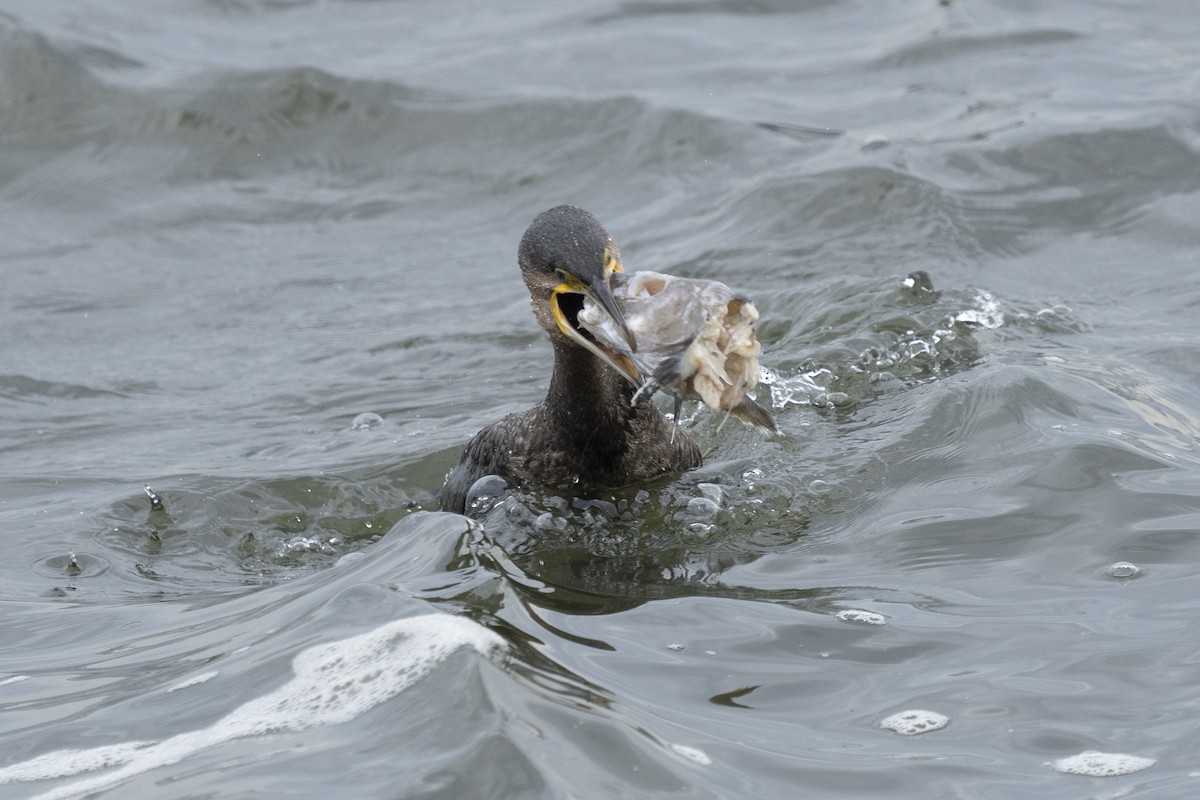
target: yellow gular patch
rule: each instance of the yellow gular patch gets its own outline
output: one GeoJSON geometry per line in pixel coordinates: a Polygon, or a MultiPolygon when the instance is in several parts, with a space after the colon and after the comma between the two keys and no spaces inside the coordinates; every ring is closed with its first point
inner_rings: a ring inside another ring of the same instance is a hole
{"type": "Polygon", "coordinates": [[[571,336],[570,330],[570,324],[566,316],[562,311],[559,305],[558,299],[558,295],[565,293],[575,293],[578,291],[573,289],[569,281],[565,282],[554,288],[551,295],[550,302],[553,317],[560,331],[566,335],[571,336]]]}
{"type": "Polygon", "coordinates": [[[613,257],[610,251],[606,249],[605,254],[605,274],[606,278],[610,277],[613,272],[623,272],[622,266],[619,260],[613,257]]]}

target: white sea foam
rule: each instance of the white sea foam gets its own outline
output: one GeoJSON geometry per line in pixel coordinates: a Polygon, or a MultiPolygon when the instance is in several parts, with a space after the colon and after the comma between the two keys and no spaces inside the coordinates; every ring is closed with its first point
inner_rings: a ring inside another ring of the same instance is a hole
{"type": "Polygon", "coordinates": [[[1096,751],[1086,751],[1077,755],[1057,760],[1051,763],[1055,770],[1065,773],[1097,777],[1107,777],[1123,775],[1143,770],[1155,764],[1157,759],[1119,753],[1104,753],[1096,751]]]}
{"type": "Polygon", "coordinates": [[[914,709],[895,714],[880,721],[879,726],[903,735],[914,735],[937,730],[946,726],[949,721],[948,717],[937,712],[926,710],[914,709]]]}
{"type": "Polygon", "coordinates": [[[669,746],[674,753],[684,759],[702,766],[707,766],[712,764],[712,759],[700,749],[686,745],[672,743],[669,746]]]}
{"type": "Polygon", "coordinates": [[[854,609],[846,609],[837,613],[836,618],[842,621],[863,624],[876,625],[884,625],[888,622],[884,615],[864,610],[854,609]]]}
{"type": "Polygon", "coordinates": [[[218,676],[219,671],[210,671],[193,676],[178,683],[166,689],[166,693],[171,693],[194,686],[202,684],[218,676]]]}
{"type": "Polygon", "coordinates": [[[239,738],[275,732],[294,731],[345,723],[400,693],[463,645],[488,656],[505,647],[502,638],[468,619],[441,614],[432,614],[394,621],[361,635],[308,648],[293,659],[294,678],[276,690],[243,704],[207,728],[180,734],[160,742],[128,742],[84,750],[59,750],[1,769],[0,784],[62,777],[112,767],[119,769],[64,785],[37,796],[34,800],[55,800],[94,793],[152,769],[177,762],[198,751],[239,738]]]}

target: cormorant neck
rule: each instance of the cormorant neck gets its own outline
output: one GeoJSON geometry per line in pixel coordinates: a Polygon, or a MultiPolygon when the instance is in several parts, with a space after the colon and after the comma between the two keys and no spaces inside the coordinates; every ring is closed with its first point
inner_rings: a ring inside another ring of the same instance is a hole
{"type": "Polygon", "coordinates": [[[554,369],[544,408],[553,423],[577,436],[604,437],[624,429],[629,418],[637,415],[630,402],[634,389],[626,380],[598,358],[583,348],[567,341],[555,338],[554,342],[554,369]]]}

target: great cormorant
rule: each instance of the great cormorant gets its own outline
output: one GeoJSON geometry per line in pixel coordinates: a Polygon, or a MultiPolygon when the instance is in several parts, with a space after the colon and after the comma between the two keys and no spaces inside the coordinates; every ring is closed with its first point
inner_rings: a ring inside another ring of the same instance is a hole
{"type": "Polygon", "coordinates": [[[440,498],[443,510],[463,513],[471,486],[483,476],[498,475],[513,487],[617,488],[640,483],[666,473],[677,473],[701,465],[701,451],[691,438],[663,416],[647,397],[631,402],[643,378],[629,358],[614,354],[576,324],[586,295],[612,317],[635,352],[637,346],[613,298],[609,282],[612,273],[622,271],[618,246],[592,214],[575,206],[558,206],[538,215],[521,238],[517,259],[530,295],[534,316],[551,337],[555,365],[546,399],[528,411],[512,414],[478,432],[469,442],[457,466],[448,475],[440,498]]]}

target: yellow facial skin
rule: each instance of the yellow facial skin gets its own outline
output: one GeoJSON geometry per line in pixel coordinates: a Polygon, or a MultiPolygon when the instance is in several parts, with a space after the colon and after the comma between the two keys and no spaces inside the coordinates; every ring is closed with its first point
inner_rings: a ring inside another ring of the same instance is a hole
{"type": "Polygon", "coordinates": [[[623,268],[618,258],[614,257],[610,250],[605,250],[605,278],[607,282],[613,272],[623,272],[623,268]]]}

